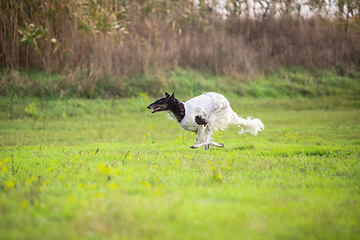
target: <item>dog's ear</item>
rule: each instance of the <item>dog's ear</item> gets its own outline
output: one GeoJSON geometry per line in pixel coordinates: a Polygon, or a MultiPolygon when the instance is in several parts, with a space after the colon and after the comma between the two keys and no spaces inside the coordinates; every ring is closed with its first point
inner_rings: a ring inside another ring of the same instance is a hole
{"type": "Polygon", "coordinates": [[[167,98],[170,97],[170,93],[169,95],[166,91],[165,94],[166,99],[167,98]]]}
{"type": "Polygon", "coordinates": [[[174,92],[173,92],[170,98],[172,99],[176,98],[174,96],[174,92]]]}

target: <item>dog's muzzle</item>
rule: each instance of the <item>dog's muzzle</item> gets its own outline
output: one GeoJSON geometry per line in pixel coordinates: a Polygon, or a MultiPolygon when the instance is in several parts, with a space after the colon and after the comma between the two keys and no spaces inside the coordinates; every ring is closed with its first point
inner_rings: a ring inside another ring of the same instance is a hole
{"type": "Polygon", "coordinates": [[[159,107],[153,107],[152,104],[151,104],[147,106],[148,109],[152,109],[152,113],[154,113],[161,110],[163,108],[159,107]]]}

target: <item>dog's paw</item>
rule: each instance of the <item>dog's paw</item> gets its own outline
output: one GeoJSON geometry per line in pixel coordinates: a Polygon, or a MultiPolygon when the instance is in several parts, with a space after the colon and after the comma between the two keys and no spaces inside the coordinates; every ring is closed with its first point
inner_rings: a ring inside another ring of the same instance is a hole
{"type": "Polygon", "coordinates": [[[224,146],[224,144],[223,143],[219,143],[219,147],[223,148],[224,146]]]}
{"type": "Polygon", "coordinates": [[[190,148],[195,149],[199,147],[195,145],[191,145],[190,148]]]}
{"type": "Polygon", "coordinates": [[[209,150],[210,148],[210,144],[206,144],[204,147],[205,150],[209,150]]]}

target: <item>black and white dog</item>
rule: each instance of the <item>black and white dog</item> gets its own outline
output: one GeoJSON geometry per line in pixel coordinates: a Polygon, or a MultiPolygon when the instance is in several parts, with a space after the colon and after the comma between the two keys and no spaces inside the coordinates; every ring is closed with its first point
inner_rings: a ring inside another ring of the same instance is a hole
{"type": "Polygon", "coordinates": [[[152,109],[152,113],[163,111],[168,111],[169,115],[174,119],[177,120],[180,125],[184,130],[193,132],[197,134],[195,144],[189,147],[196,148],[203,146],[207,151],[210,145],[220,147],[224,147],[223,144],[212,141],[211,136],[213,131],[219,129],[223,130],[230,124],[237,125],[243,129],[238,133],[242,134],[248,132],[256,136],[258,132],[264,130],[264,124],[258,119],[251,119],[251,117],[244,119],[238,116],[232,109],[228,100],[223,95],[212,92],[208,92],[184,102],[179,102],[174,96],[174,92],[171,96],[166,91],[165,98],[161,98],[152,103],[147,106],[148,109],[152,109]]]}

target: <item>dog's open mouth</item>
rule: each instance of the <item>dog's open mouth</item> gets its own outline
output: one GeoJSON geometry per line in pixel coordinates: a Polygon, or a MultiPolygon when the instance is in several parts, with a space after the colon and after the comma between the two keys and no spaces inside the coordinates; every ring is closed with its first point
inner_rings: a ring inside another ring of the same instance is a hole
{"type": "Polygon", "coordinates": [[[161,107],[156,107],[152,109],[152,113],[154,113],[161,110],[161,107]]]}

